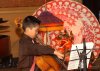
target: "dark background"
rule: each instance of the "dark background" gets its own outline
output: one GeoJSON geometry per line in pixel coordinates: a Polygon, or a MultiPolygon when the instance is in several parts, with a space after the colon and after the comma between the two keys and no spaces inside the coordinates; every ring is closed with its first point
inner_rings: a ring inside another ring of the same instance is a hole
{"type": "Polygon", "coordinates": [[[89,8],[94,14],[97,18],[99,21],[99,17],[100,5],[100,0],[83,0],[83,4],[89,8]]]}

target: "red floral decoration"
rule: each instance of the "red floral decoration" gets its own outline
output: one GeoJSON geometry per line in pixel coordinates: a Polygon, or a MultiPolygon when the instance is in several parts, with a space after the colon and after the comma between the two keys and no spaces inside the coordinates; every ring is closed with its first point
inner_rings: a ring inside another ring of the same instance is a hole
{"type": "Polygon", "coordinates": [[[69,56],[71,47],[73,43],[74,37],[72,31],[71,31],[69,35],[68,33],[65,29],[64,32],[60,32],[60,34],[55,38],[59,44],[60,48],[57,49],[61,52],[61,53],[66,54],[66,61],[69,61],[69,56]]]}
{"type": "Polygon", "coordinates": [[[72,31],[70,32],[70,36],[66,30],[63,31],[65,32],[60,32],[60,33],[56,38],[57,42],[59,42],[59,46],[62,47],[57,49],[63,53],[65,49],[68,50],[70,50],[73,42],[74,38],[72,31]]]}

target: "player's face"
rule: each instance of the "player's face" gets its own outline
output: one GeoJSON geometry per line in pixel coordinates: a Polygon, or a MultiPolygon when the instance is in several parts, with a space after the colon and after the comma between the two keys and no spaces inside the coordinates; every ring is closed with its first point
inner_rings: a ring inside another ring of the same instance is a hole
{"type": "Polygon", "coordinates": [[[29,29],[29,33],[33,39],[36,35],[37,35],[39,27],[39,25],[36,26],[29,29]]]}

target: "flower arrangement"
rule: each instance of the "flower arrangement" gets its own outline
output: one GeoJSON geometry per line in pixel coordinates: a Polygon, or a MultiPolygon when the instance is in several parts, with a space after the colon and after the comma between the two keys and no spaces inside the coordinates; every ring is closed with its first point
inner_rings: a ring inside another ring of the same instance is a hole
{"type": "Polygon", "coordinates": [[[64,54],[65,54],[66,58],[66,61],[69,61],[69,58],[70,50],[74,40],[74,36],[71,30],[70,35],[65,29],[64,32],[60,32],[60,33],[56,38],[57,42],[59,42],[59,44],[60,48],[56,49],[59,51],[64,54]]]}
{"type": "Polygon", "coordinates": [[[14,22],[15,22],[16,26],[15,31],[18,37],[20,38],[21,37],[23,33],[22,24],[22,18],[21,17],[17,17],[14,22]]]}
{"type": "Polygon", "coordinates": [[[68,30],[64,30],[64,32],[60,32],[60,33],[56,38],[56,39],[61,40],[66,39],[70,39],[72,43],[74,39],[74,37],[72,32],[71,30],[70,34],[66,31],[68,30]]]}
{"type": "Polygon", "coordinates": [[[71,48],[74,38],[72,31],[71,30],[70,35],[65,29],[64,32],[60,32],[60,33],[56,38],[57,42],[59,42],[59,46],[60,46],[59,50],[60,48],[63,49],[62,51],[63,53],[64,49],[70,50],[69,49],[71,48]]]}
{"type": "Polygon", "coordinates": [[[14,21],[17,26],[18,27],[22,27],[22,18],[21,17],[17,17],[14,21]]]}

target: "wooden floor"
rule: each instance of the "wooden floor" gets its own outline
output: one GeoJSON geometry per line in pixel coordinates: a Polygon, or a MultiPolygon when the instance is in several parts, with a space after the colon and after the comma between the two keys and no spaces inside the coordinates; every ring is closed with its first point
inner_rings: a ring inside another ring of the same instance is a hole
{"type": "Polygon", "coordinates": [[[22,71],[20,69],[14,68],[4,68],[0,69],[0,71],[22,71]]]}

